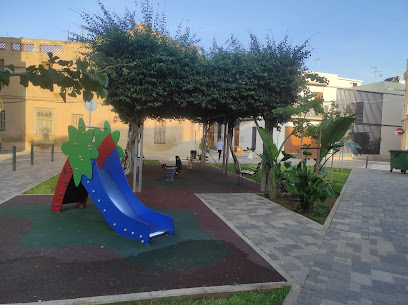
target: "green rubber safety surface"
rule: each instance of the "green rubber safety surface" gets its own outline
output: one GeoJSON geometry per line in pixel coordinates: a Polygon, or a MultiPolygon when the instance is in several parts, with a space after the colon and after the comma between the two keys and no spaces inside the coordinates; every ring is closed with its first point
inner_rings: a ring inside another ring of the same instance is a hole
{"type": "MultiPolygon", "coordinates": [[[[172,183],[165,181],[165,171],[161,170],[160,165],[145,165],[143,171],[143,191],[135,195],[149,208],[174,217],[176,235],[154,237],[148,245],[117,235],[107,224],[90,198],[85,209],[76,208],[74,204],[64,204],[60,214],[51,210],[52,195],[20,195],[0,205],[0,303],[17,303],[80,298],[85,297],[155,291],[184,288],[247,284],[286,281],[283,277],[260,255],[232,230],[194,194],[201,193],[230,193],[257,192],[256,184],[250,181],[238,185],[235,175],[224,176],[219,169],[194,165],[192,170],[183,170],[172,183]]],[[[133,181],[128,176],[128,181],[131,186],[133,181]]]]}
{"type": "Polygon", "coordinates": [[[128,259],[133,262],[147,266],[174,269],[180,269],[193,268],[211,265],[223,260],[227,257],[227,248],[219,241],[200,231],[196,216],[189,212],[174,210],[157,210],[159,212],[173,217],[177,233],[173,236],[159,236],[148,245],[143,244],[117,234],[110,228],[93,202],[89,199],[86,209],[75,208],[69,209],[60,214],[50,210],[49,206],[25,205],[10,206],[0,209],[0,215],[6,215],[26,220],[32,225],[29,231],[18,240],[20,245],[27,248],[52,248],[74,246],[97,246],[113,251],[117,256],[128,259]]]}

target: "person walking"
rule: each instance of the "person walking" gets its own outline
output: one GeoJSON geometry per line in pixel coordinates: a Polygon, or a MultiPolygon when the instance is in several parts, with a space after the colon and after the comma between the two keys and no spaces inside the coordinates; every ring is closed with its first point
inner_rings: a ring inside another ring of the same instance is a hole
{"type": "Polygon", "coordinates": [[[217,149],[219,154],[219,159],[220,161],[221,154],[223,150],[223,146],[224,144],[221,140],[221,138],[219,138],[216,144],[217,149]]]}

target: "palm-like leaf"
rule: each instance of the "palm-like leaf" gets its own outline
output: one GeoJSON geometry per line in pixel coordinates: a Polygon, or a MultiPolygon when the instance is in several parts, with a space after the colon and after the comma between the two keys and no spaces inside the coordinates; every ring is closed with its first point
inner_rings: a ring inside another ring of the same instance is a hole
{"type": "Polygon", "coordinates": [[[272,138],[269,134],[264,128],[260,127],[258,127],[258,131],[266,148],[268,161],[272,163],[278,158],[279,154],[279,152],[272,138]]]}
{"type": "Polygon", "coordinates": [[[358,149],[356,148],[361,149],[361,146],[359,144],[352,141],[345,141],[345,144],[350,150],[354,155],[358,155],[359,154],[357,150],[358,149]]]}
{"type": "Polygon", "coordinates": [[[320,159],[323,159],[327,155],[333,144],[341,140],[349,129],[355,118],[352,116],[347,117],[340,117],[333,119],[328,120],[322,124],[321,143],[320,159]]]}

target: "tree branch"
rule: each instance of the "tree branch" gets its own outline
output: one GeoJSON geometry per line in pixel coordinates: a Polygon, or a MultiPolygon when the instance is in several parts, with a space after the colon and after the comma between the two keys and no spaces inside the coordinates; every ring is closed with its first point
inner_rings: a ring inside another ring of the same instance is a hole
{"type": "MultiPolygon", "coordinates": [[[[112,65],[108,66],[101,70],[95,72],[99,73],[102,73],[112,68],[115,68],[121,66],[130,66],[135,64],[133,63],[129,63],[127,64],[122,64],[112,65]]],[[[11,77],[12,76],[27,76],[30,71],[17,72],[9,71],[11,77]]],[[[60,70],[56,70],[56,72],[65,73],[66,73],[66,71],[60,70]]]]}
{"type": "Polygon", "coordinates": [[[10,76],[26,76],[28,73],[28,71],[20,72],[14,72],[10,71],[10,76]]]}
{"type": "Polygon", "coordinates": [[[130,63],[126,64],[120,64],[108,66],[101,70],[95,72],[101,73],[106,71],[112,68],[115,68],[119,66],[132,66],[135,64],[133,63],[130,63]]]}

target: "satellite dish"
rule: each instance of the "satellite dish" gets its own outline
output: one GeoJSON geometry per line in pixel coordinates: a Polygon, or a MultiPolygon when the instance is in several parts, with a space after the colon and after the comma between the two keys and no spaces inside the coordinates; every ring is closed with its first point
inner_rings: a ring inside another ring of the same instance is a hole
{"type": "Polygon", "coordinates": [[[96,101],[92,100],[90,101],[85,102],[85,109],[89,111],[90,112],[94,111],[95,109],[96,111],[97,105],[96,101]]]}

